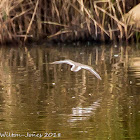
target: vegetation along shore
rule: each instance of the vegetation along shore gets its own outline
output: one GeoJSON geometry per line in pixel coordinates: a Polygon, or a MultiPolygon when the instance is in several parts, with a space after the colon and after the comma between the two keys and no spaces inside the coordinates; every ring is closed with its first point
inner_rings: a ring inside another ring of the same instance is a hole
{"type": "Polygon", "coordinates": [[[80,40],[91,41],[126,41],[130,40],[139,42],[140,38],[140,0],[1,0],[0,5],[0,44],[8,42],[27,42],[31,40],[35,41],[40,39],[57,41],[57,42],[61,41],[62,42],[68,41],[68,42],[80,40]]]}

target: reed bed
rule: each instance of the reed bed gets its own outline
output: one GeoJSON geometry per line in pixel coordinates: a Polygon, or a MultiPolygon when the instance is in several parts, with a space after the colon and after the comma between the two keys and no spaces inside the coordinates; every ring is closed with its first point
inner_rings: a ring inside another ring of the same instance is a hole
{"type": "Polygon", "coordinates": [[[11,41],[24,42],[31,40],[37,40],[42,39],[49,40],[62,41],[62,42],[66,41],[71,42],[69,41],[86,40],[97,40],[101,41],[112,40],[114,41],[119,40],[124,40],[128,41],[131,37],[132,39],[135,37],[139,40],[140,33],[139,29],[134,26],[134,24],[130,24],[131,15],[126,18],[125,14],[129,9],[128,9],[130,2],[132,6],[136,5],[139,1],[129,1],[129,3],[125,3],[128,1],[122,0],[90,0],[40,0],[0,0],[0,43],[3,43],[11,41]]]}

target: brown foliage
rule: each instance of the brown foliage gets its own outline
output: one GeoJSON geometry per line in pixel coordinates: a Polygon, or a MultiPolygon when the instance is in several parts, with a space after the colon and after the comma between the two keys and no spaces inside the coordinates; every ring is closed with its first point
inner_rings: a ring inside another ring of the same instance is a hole
{"type": "Polygon", "coordinates": [[[123,39],[128,40],[132,36],[134,31],[132,26],[128,25],[126,20],[124,20],[124,16],[126,9],[125,10],[126,5],[125,0],[103,0],[105,1],[85,0],[9,0],[0,0],[0,39],[0,43],[3,43],[7,41],[13,41],[13,40],[26,42],[26,40],[31,38],[38,39],[42,37],[49,39],[54,39],[58,41],[62,41],[71,40],[71,41],[78,40],[85,40],[89,39],[94,40],[100,40],[105,41],[106,39],[113,40],[118,39],[122,40],[123,39]]]}

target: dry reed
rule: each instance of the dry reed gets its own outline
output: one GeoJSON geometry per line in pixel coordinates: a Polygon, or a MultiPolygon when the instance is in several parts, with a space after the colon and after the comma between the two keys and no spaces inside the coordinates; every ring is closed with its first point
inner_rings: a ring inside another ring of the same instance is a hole
{"type": "Polygon", "coordinates": [[[0,43],[4,43],[8,41],[20,41],[24,42],[31,39],[38,39],[43,38],[47,40],[49,39],[59,41],[64,41],[87,40],[103,40],[101,41],[110,40],[129,40],[129,38],[134,37],[134,32],[138,31],[137,32],[139,38],[138,29],[134,30],[134,26],[130,26],[129,23],[130,20],[124,20],[124,16],[126,11],[126,2],[123,0],[92,0],[70,0],[72,1],[66,0],[65,1],[59,0],[26,0],[0,0],[0,43]]]}

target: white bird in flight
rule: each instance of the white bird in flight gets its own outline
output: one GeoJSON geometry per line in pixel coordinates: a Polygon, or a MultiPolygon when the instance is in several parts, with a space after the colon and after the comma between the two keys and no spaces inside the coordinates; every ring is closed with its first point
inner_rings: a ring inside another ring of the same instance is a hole
{"type": "Polygon", "coordinates": [[[60,64],[65,63],[71,65],[72,65],[71,70],[72,71],[76,72],[82,69],[82,68],[87,70],[91,72],[93,74],[99,79],[102,80],[102,79],[98,73],[91,67],[87,65],[82,64],[77,62],[75,62],[71,60],[62,60],[58,61],[55,61],[49,64],[60,64]]]}

